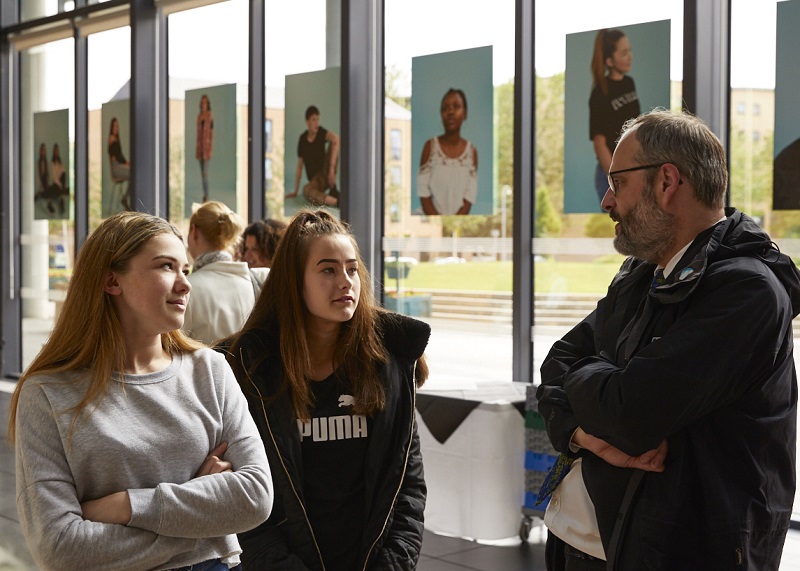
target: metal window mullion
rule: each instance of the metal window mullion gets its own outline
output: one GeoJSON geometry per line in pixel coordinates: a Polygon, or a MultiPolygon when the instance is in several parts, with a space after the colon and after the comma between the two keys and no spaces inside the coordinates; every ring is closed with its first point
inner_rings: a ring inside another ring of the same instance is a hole
{"type": "Polygon", "coordinates": [[[88,150],[88,38],[79,36],[76,32],[74,43],[75,75],[75,96],[74,111],[75,115],[74,152],[74,187],[73,191],[74,201],[74,255],[80,250],[88,234],[88,150]]]}
{"type": "Polygon", "coordinates": [[[135,209],[164,217],[169,217],[167,85],[166,28],[166,19],[151,0],[131,0],[130,8],[131,38],[131,73],[130,90],[131,128],[131,160],[132,168],[130,180],[131,196],[135,209]]]}
{"type": "Polygon", "coordinates": [[[266,208],[265,193],[265,168],[264,164],[265,150],[265,11],[263,0],[250,0],[249,45],[250,61],[249,65],[248,130],[248,220],[254,221],[269,215],[266,208]]]}
{"type": "MultiPolygon", "coordinates": [[[[19,294],[21,271],[21,255],[19,243],[19,235],[21,227],[21,209],[17,202],[21,192],[19,166],[21,146],[20,107],[20,55],[4,36],[0,45],[0,91],[0,125],[2,129],[0,136],[0,181],[0,217],[0,257],[2,261],[0,268],[1,288],[0,317],[2,321],[2,339],[0,343],[0,373],[3,377],[20,374],[22,367],[22,304],[19,294]]],[[[4,27],[16,23],[19,17],[17,2],[1,2],[0,7],[0,26],[4,27]]]]}
{"type": "Polygon", "coordinates": [[[381,300],[383,263],[382,247],[384,191],[384,155],[383,151],[384,115],[384,87],[383,83],[384,55],[383,0],[342,0],[342,118],[341,177],[343,189],[340,206],[343,219],[348,222],[358,241],[363,259],[374,277],[373,288],[376,296],[381,300]]]}
{"type": "Polygon", "coordinates": [[[513,205],[514,226],[513,235],[513,315],[512,322],[513,364],[512,369],[513,381],[529,383],[533,382],[533,326],[535,318],[533,311],[534,288],[533,241],[535,218],[535,79],[534,39],[535,3],[528,0],[517,0],[515,24],[516,40],[514,98],[514,182],[513,205]]]}

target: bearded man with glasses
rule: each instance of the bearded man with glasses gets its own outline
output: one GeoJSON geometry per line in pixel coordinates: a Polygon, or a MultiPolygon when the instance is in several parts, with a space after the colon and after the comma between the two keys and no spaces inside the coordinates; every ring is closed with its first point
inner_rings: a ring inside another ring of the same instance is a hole
{"type": "Polygon", "coordinates": [[[541,368],[542,384],[536,393],[552,444],[562,453],[541,489],[540,500],[549,499],[545,519],[549,529],[547,551],[548,569],[649,569],[778,569],[794,501],[797,385],[793,356],[792,319],[800,313],[800,272],[752,218],[724,205],[728,170],[723,146],[707,126],[696,117],[658,110],[626,122],[614,154],[602,207],[616,223],[615,249],[628,256],[597,308],[553,347],[541,368]]]}

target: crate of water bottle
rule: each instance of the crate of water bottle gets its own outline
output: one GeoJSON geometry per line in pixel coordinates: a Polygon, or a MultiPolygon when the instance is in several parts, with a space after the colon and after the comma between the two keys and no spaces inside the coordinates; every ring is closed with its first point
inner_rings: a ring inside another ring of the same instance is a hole
{"type": "Polygon", "coordinates": [[[536,391],[539,385],[529,384],[526,388],[526,400],[525,409],[534,411],[538,410],[536,396],[536,391]]]}
{"type": "Polygon", "coordinates": [[[538,494],[540,488],[546,476],[546,472],[535,470],[524,470],[525,478],[525,490],[538,494]]]}
{"type": "Polygon", "coordinates": [[[547,434],[544,430],[533,429],[525,428],[525,450],[552,455],[557,455],[557,453],[554,449],[547,434]]]}
{"type": "Polygon", "coordinates": [[[532,470],[542,472],[547,472],[557,459],[557,454],[550,454],[535,452],[528,449],[525,453],[525,459],[524,466],[525,470],[532,470]]]}

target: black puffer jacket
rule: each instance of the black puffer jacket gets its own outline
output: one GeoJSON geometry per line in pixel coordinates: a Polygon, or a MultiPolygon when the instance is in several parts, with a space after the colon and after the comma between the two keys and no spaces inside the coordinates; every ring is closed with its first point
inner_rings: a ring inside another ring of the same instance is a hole
{"type": "Polygon", "coordinates": [[[554,345],[542,366],[542,385],[538,388],[539,408],[555,448],[568,454],[568,441],[577,426],[634,456],[655,448],[666,438],[670,445],[663,474],[615,468],[585,451],[581,473],[595,508],[609,569],[688,570],[745,569],[762,571],[777,569],[794,501],[797,386],[793,355],[792,319],[800,312],[800,275],[791,260],[778,252],[766,234],[748,217],[729,208],[726,219],[697,237],[663,285],[650,289],[655,266],[628,258],[594,312],[554,345]]]}
{"type": "MultiPolygon", "coordinates": [[[[421,548],[426,490],[415,418],[415,365],[426,347],[430,332],[428,324],[397,314],[381,314],[380,329],[391,359],[382,370],[386,385],[386,409],[375,415],[366,461],[366,520],[361,549],[360,570],[411,570],[415,568],[421,548]]],[[[281,389],[283,383],[278,330],[274,328],[253,331],[242,338],[236,355],[229,354],[228,358],[240,360],[232,368],[248,370],[253,363],[258,363],[252,373],[239,379],[262,437],[273,474],[275,501],[271,517],[258,528],[238,536],[243,550],[242,559],[245,569],[270,570],[325,570],[304,505],[301,446],[289,392],[281,389]]]]}

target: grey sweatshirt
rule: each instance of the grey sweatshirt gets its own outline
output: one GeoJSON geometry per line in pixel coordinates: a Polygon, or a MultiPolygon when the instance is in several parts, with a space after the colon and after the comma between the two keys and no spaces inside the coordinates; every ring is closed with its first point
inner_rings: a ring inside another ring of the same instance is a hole
{"type": "Polygon", "coordinates": [[[42,569],[123,569],[127,570],[164,569],[183,566],[219,557],[234,563],[241,552],[235,534],[253,528],[269,517],[273,499],[272,481],[264,447],[239,386],[223,356],[207,348],[174,357],[169,368],[159,372],[113,379],[105,396],[96,404],[86,408],[76,423],[71,441],[69,437],[73,413],[68,409],[79,402],[86,389],[87,374],[69,373],[57,376],[38,375],[30,378],[21,389],[16,422],[16,501],[22,529],[35,560],[42,569]],[[80,502],[128,490],[133,514],[127,526],[92,522],[82,519],[80,502]],[[223,458],[233,464],[232,472],[193,478],[210,451],[224,441],[229,443],[223,458]]]}

